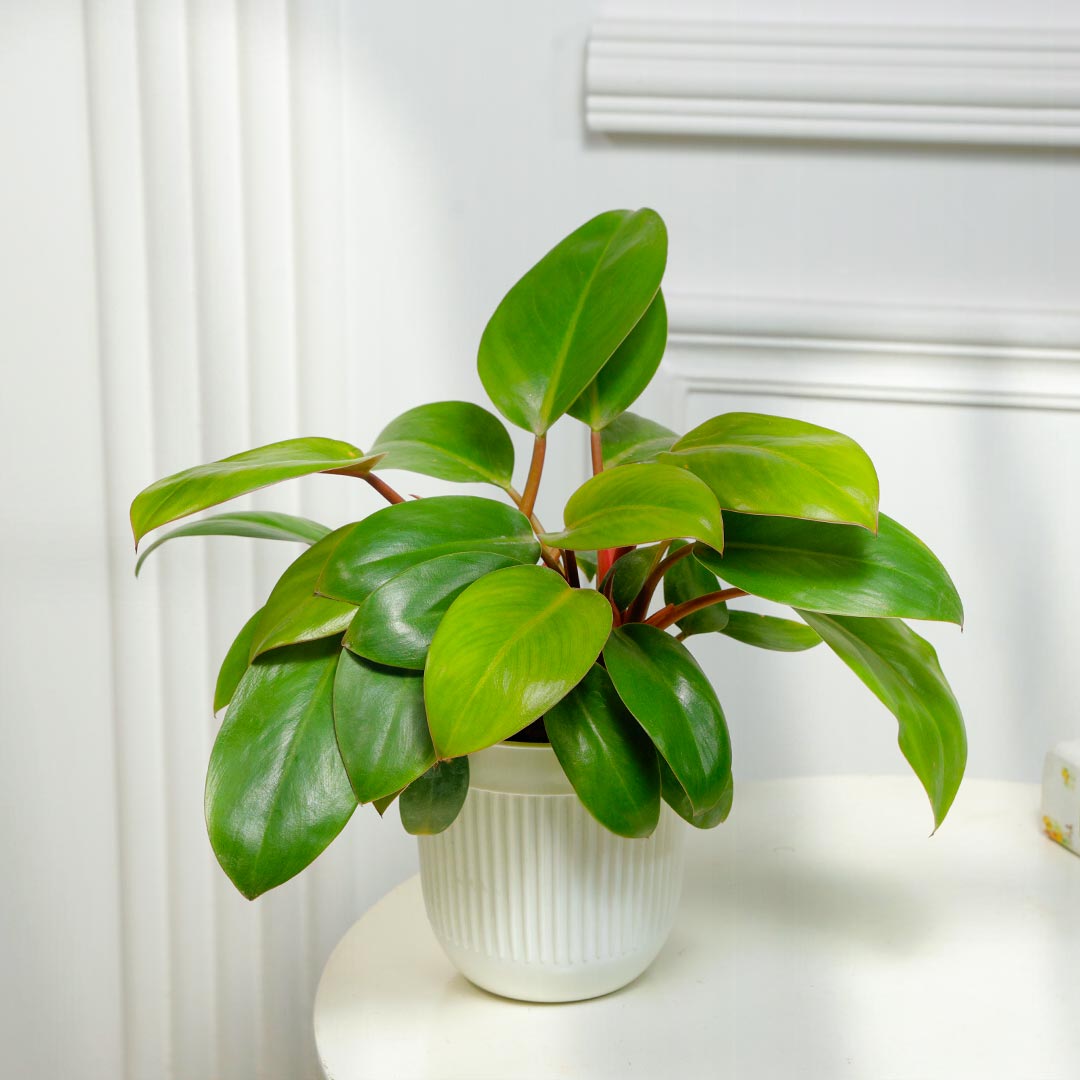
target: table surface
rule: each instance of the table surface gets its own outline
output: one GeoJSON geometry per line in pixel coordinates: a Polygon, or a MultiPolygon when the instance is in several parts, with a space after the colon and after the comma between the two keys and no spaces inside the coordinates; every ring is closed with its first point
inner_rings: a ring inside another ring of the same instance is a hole
{"type": "Polygon", "coordinates": [[[1080,1075],[1080,858],[1040,835],[1037,785],[967,780],[945,824],[931,837],[927,800],[914,780],[889,777],[834,777],[742,784],[729,823],[689,837],[683,905],[671,938],[653,967],[629,987],[602,999],[565,1006],[509,1002],[473,987],[444,958],[426,921],[418,878],[412,878],[383,899],[346,934],[327,963],[315,1002],[315,1033],[321,1062],[329,1080],[478,1080],[635,1077],[909,1080],[1073,1080],[1080,1075]]]}

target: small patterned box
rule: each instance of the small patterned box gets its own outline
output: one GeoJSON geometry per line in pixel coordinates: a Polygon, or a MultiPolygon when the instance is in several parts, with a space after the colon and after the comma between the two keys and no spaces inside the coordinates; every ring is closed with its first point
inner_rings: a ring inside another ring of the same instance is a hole
{"type": "Polygon", "coordinates": [[[1042,787],[1042,821],[1046,835],[1075,853],[1080,854],[1080,739],[1059,744],[1046,755],[1042,787]]]}

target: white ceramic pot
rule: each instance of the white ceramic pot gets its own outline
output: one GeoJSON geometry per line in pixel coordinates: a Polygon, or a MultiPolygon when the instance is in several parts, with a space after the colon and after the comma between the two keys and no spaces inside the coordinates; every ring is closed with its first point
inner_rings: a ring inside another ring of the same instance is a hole
{"type": "Polygon", "coordinates": [[[668,937],[679,902],[683,877],[684,823],[664,804],[657,830],[647,839],[623,839],[605,829],[584,809],[548,745],[505,743],[470,755],[470,791],[457,821],[441,835],[419,838],[421,879],[428,916],[437,938],[453,964],[473,983],[503,996],[530,1001],[554,1002],[588,999],[620,989],[647,969],[668,937]]]}

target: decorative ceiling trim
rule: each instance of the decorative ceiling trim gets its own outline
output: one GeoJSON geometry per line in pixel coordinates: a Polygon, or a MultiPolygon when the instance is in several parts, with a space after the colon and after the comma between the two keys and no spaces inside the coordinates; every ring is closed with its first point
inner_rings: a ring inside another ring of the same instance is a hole
{"type": "Polygon", "coordinates": [[[593,25],[587,48],[585,112],[588,130],[598,133],[708,137],[944,143],[1030,147],[1080,147],[1080,32],[1073,30],[1029,30],[835,26],[639,20],[602,20],[593,25]]]}

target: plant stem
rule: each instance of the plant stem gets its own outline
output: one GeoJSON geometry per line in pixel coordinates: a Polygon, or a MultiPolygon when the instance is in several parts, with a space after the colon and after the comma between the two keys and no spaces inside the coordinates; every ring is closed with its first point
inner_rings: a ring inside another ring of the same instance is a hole
{"type": "MultiPolygon", "coordinates": [[[[604,471],[601,433],[590,429],[590,448],[592,472],[595,477],[604,471]]],[[[597,553],[597,581],[601,582],[612,566],[616,557],[615,549],[599,549],[597,553]]]]}
{"type": "Polygon", "coordinates": [[[692,553],[693,544],[688,543],[659,560],[649,573],[638,596],[632,605],[633,618],[643,619],[646,615],[654,593],[660,581],[673,564],[692,553]]]}
{"type": "Polygon", "coordinates": [[[539,487],[546,451],[546,436],[539,435],[534,438],[534,445],[528,474],[520,508],[527,517],[532,518],[539,487]]]}
{"type": "MultiPolygon", "coordinates": [[[[541,556],[546,565],[562,574],[560,559],[562,555],[561,549],[553,548],[540,541],[541,549],[541,556]]],[[[512,486],[508,486],[505,490],[518,509],[523,509],[523,496],[519,493],[512,486]]],[[[538,537],[542,533],[547,531],[534,512],[529,517],[529,521],[538,537]]]]}
{"type": "Polygon", "coordinates": [[[580,588],[581,584],[580,579],[575,552],[569,548],[564,551],[564,556],[567,580],[572,588],[580,588]]]}
{"type": "Polygon", "coordinates": [[[677,605],[667,605],[662,609],[646,620],[646,624],[655,626],[660,629],[666,629],[684,617],[706,607],[733,599],[748,595],[745,591],[737,588],[730,588],[709,593],[677,605]]]}
{"type": "Polygon", "coordinates": [[[366,473],[362,478],[391,504],[403,503],[405,498],[384,481],[371,473],[366,473]]]}

